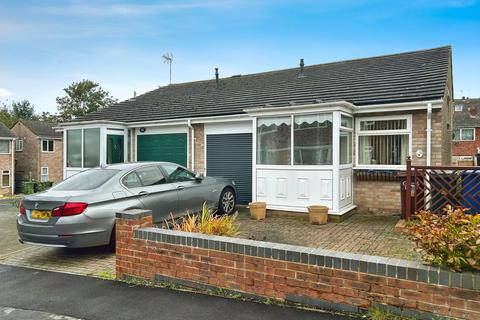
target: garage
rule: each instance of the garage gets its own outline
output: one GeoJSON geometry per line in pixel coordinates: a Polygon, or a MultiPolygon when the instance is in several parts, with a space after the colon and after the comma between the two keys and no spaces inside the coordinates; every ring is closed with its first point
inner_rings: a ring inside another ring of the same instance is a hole
{"type": "Polygon", "coordinates": [[[231,179],[235,181],[238,193],[237,200],[238,204],[248,204],[252,198],[252,133],[235,133],[231,134],[206,134],[206,171],[208,176],[217,177],[223,177],[231,179]]]}
{"type": "Polygon", "coordinates": [[[176,163],[187,167],[187,133],[173,133],[171,134],[152,134],[138,135],[137,140],[137,161],[163,161],[176,163]]]}

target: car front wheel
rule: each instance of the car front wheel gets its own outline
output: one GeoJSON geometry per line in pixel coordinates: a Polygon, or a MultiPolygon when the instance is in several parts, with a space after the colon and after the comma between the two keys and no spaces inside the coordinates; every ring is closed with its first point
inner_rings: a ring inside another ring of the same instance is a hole
{"type": "Polygon", "coordinates": [[[227,188],[222,191],[219,201],[219,213],[222,214],[231,214],[234,212],[236,204],[236,199],[234,191],[230,188],[227,188]]]}

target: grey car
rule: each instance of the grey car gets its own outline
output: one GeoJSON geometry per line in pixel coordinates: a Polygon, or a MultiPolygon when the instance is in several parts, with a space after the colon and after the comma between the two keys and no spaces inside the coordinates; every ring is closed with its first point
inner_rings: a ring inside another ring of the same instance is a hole
{"type": "Polygon", "coordinates": [[[25,197],[21,203],[17,220],[17,230],[22,243],[59,247],[79,248],[114,244],[114,225],[116,212],[129,209],[152,209],[154,223],[162,222],[172,214],[175,218],[188,212],[199,212],[204,202],[222,214],[230,214],[235,210],[236,200],[236,189],[233,181],[221,178],[205,177],[200,174],[196,174],[177,164],[164,162],[151,162],[149,163],[134,163],[111,165],[87,170],[79,173],[63,181],[44,192],[25,197]]]}

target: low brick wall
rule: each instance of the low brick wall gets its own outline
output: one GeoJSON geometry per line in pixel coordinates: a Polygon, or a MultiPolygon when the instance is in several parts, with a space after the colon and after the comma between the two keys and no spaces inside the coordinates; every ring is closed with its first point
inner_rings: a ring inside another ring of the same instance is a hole
{"type": "Polygon", "coordinates": [[[480,273],[455,273],[441,268],[425,266],[418,262],[355,254],[234,238],[214,236],[153,228],[149,210],[135,210],[117,213],[116,232],[117,239],[116,260],[116,272],[119,279],[139,278],[151,281],[170,282],[197,288],[221,288],[227,291],[262,298],[272,298],[318,308],[354,312],[362,312],[373,306],[386,309],[402,315],[430,319],[432,314],[469,319],[480,319],[480,273]]]}

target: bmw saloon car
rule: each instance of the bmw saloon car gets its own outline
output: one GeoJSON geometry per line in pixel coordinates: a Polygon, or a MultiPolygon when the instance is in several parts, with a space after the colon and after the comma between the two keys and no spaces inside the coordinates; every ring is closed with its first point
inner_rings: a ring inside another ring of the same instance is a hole
{"type": "Polygon", "coordinates": [[[25,197],[20,204],[17,225],[19,237],[22,243],[59,247],[80,248],[114,244],[114,237],[115,212],[131,209],[151,209],[154,223],[162,222],[171,215],[178,217],[187,212],[199,212],[204,202],[222,214],[230,214],[235,210],[236,200],[236,191],[234,182],[223,178],[204,177],[174,163],[159,162],[137,163],[119,164],[90,169],[79,173],[63,181],[44,192],[25,197]]]}

